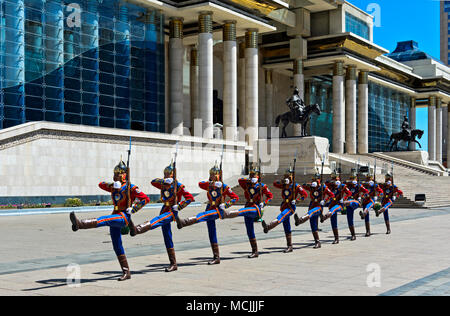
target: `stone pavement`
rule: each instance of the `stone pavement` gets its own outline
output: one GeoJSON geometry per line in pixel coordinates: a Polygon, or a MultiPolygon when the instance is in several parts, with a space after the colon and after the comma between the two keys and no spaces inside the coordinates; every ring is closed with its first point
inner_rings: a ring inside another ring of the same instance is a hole
{"type": "MultiPolygon", "coordinates": [[[[259,223],[255,224],[260,253],[260,258],[247,259],[250,249],[242,218],[216,221],[222,261],[220,265],[208,266],[207,262],[211,257],[206,224],[201,223],[178,230],[173,223],[172,228],[179,270],[175,272],[165,273],[163,268],[169,264],[160,228],[135,237],[124,236],[124,245],[132,273],[132,279],[124,282],[116,282],[121,270],[113,252],[108,229],[102,228],[72,232],[68,214],[9,216],[0,217],[0,237],[3,242],[0,248],[0,295],[176,295],[223,296],[350,295],[450,295],[450,251],[449,238],[450,209],[391,209],[392,235],[385,235],[384,220],[371,215],[373,237],[364,238],[364,224],[355,213],[357,240],[350,242],[345,216],[339,215],[341,242],[337,245],[331,245],[333,239],[329,221],[320,224],[322,249],[312,249],[313,241],[308,222],[295,228],[292,217],[294,252],[286,254],[282,252],[286,244],[282,224],[267,234],[263,233],[259,223]],[[79,271],[80,283],[70,283],[75,271],[79,271]],[[70,268],[69,264],[78,264],[78,270],[70,268]]],[[[153,209],[141,211],[133,217],[136,225],[157,215],[160,211],[153,209]]],[[[269,221],[276,217],[279,211],[277,207],[266,207],[264,218],[269,221]]],[[[203,207],[190,207],[179,213],[182,217],[196,215],[203,207]]],[[[79,213],[80,218],[97,217],[109,212],[79,213]]],[[[307,209],[299,208],[298,212],[301,216],[307,209]]]]}

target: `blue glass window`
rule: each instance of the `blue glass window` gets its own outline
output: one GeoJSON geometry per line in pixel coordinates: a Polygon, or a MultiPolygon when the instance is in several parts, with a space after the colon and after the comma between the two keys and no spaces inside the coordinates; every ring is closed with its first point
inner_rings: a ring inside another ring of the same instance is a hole
{"type": "Polygon", "coordinates": [[[369,32],[370,30],[368,25],[362,20],[347,12],[345,14],[345,28],[346,32],[351,32],[368,40],[369,40],[369,32]]]}

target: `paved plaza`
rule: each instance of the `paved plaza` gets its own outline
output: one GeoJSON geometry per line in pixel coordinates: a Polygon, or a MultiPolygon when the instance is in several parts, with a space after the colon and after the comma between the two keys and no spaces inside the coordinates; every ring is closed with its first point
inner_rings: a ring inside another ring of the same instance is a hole
{"type": "MultiPolygon", "coordinates": [[[[247,259],[250,247],[245,231],[243,218],[216,221],[222,261],[220,265],[208,266],[207,262],[212,256],[205,222],[178,230],[174,223],[172,227],[179,271],[168,273],[164,272],[168,260],[160,228],[135,237],[124,236],[124,245],[132,273],[132,279],[121,283],[116,281],[121,272],[114,253],[107,228],[101,228],[72,232],[68,213],[38,215],[0,216],[2,245],[0,249],[0,295],[147,295],[222,296],[350,295],[450,295],[450,251],[449,238],[450,208],[443,209],[394,209],[390,210],[392,234],[387,236],[383,218],[371,215],[373,237],[365,238],[363,221],[355,213],[356,241],[350,241],[345,216],[339,215],[341,242],[337,245],[332,245],[333,237],[329,221],[319,225],[322,249],[312,249],[313,241],[308,222],[295,228],[292,217],[294,252],[286,254],[282,252],[286,244],[282,224],[267,234],[263,234],[260,222],[255,225],[260,253],[259,259],[247,259]],[[80,282],[74,282],[73,277],[78,275],[80,282]]],[[[154,208],[143,210],[133,216],[134,222],[138,224],[157,215],[160,211],[154,208]]],[[[279,211],[276,206],[266,207],[264,216],[267,222],[275,218],[279,211]]],[[[182,217],[193,216],[204,208],[196,206],[187,208],[180,213],[182,217]]],[[[77,214],[81,218],[96,217],[110,213],[104,210],[77,214]]],[[[303,214],[307,209],[299,208],[298,213],[303,214]]]]}

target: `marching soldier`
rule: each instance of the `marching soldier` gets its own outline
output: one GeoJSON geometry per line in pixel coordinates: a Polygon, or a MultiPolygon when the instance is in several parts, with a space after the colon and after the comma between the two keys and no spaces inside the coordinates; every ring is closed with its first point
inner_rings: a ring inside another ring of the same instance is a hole
{"type": "Polygon", "coordinates": [[[315,174],[312,179],[312,183],[304,184],[303,187],[305,190],[309,191],[311,201],[308,210],[308,212],[304,215],[300,219],[296,213],[294,217],[296,226],[302,224],[308,220],[310,221],[310,225],[313,237],[315,241],[314,249],[322,248],[321,247],[318,231],[318,224],[319,218],[322,214],[323,210],[323,206],[331,199],[334,198],[334,194],[328,189],[326,185],[320,183],[320,174],[315,174]]]}
{"type": "Polygon", "coordinates": [[[94,219],[90,219],[78,220],[74,212],[70,212],[70,218],[72,225],[72,230],[96,228],[98,227],[109,226],[112,243],[120,265],[122,269],[123,275],[117,280],[123,281],[131,278],[131,275],[124,249],[122,244],[121,231],[122,228],[128,226],[131,220],[131,214],[135,213],[141,209],[150,201],[147,195],[140,191],[137,186],[130,184],[130,201],[139,200],[131,207],[127,207],[129,202],[128,200],[127,167],[122,159],[114,169],[113,183],[101,182],[99,185],[100,188],[111,193],[114,209],[112,215],[104,216],[94,219]]]}
{"type": "Polygon", "coordinates": [[[252,254],[247,257],[254,258],[258,257],[258,249],[254,229],[254,224],[255,220],[261,219],[263,215],[263,208],[270,202],[273,197],[273,195],[268,188],[266,184],[260,182],[261,175],[259,168],[253,167],[249,173],[249,178],[241,178],[238,180],[239,184],[244,190],[246,201],[245,207],[238,210],[225,211],[226,213],[226,218],[232,218],[238,216],[243,216],[245,222],[247,233],[252,250],[252,254]],[[267,198],[262,202],[263,195],[267,198]]]}
{"type": "Polygon", "coordinates": [[[289,168],[286,171],[282,180],[275,181],[273,185],[277,188],[281,189],[281,192],[283,201],[280,207],[281,214],[274,220],[268,224],[263,220],[262,223],[264,233],[266,233],[277,226],[281,223],[283,223],[284,230],[287,243],[287,248],[283,251],[286,253],[293,251],[292,240],[292,233],[290,221],[290,216],[295,215],[296,208],[296,204],[300,199],[303,200],[308,196],[306,191],[297,183],[293,183],[294,173],[293,169],[289,168]]]}
{"type": "Polygon", "coordinates": [[[378,196],[383,194],[383,192],[380,188],[378,184],[374,182],[374,178],[372,175],[368,174],[366,178],[366,182],[362,185],[369,191],[364,197],[362,202],[362,206],[363,210],[359,214],[365,222],[366,232],[365,237],[369,237],[371,235],[370,228],[370,220],[369,211],[374,205],[378,198],[378,196]]]}
{"type": "Polygon", "coordinates": [[[213,255],[213,260],[209,261],[208,264],[219,264],[220,262],[219,248],[217,239],[216,226],[215,220],[220,218],[221,219],[227,218],[229,213],[225,210],[237,202],[239,198],[231,189],[229,186],[221,182],[221,169],[216,165],[210,169],[210,176],[208,181],[199,182],[199,187],[207,192],[207,196],[209,201],[205,211],[196,215],[197,216],[184,219],[180,219],[177,224],[179,229],[196,223],[203,222],[207,223],[209,237],[213,255]],[[225,202],[227,195],[230,199],[226,202],[225,202]]]}
{"type": "Polygon", "coordinates": [[[383,190],[384,194],[381,205],[383,206],[379,211],[375,210],[377,218],[381,214],[383,214],[387,230],[386,235],[391,233],[389,217],[388,210],[393,203],[398,197],[403,195],[403,193],[397,186],[392,183],[393,179],[391,174],[385,174],[385,184],[380,184],[380,188],[383,190]]]}
{"type": "Polygon", "coordinates": [[[352,194],[345,184],[341,183],[340,178],[336,174],[332,174],[332,179],[326,184],[329,189],[334,195],[329,204],[328,205],[329,212],[322,217],[321,222],[322,223],[329,218],[331,218],[331,224],[335,240],[334,240],[332,244],[336,244],[339,243],[339,237],[337,220],[337,216],[338,212],[343,210],[343,204],[348,198],[352,196],[352,194]]]}
{"type": "Polygon", "coordinates": [[[364,195],[368,194],[369,192],[363,185],[358,182],[358,178],[356,174],[357,173],[353,173],[345,183],[347,187],[351,193],[351,197],[344,201],[344,206],[346,206],[346,213],[348,225],[351,235],[351,239],[352,241],[356,240],[356,236],[355,231],[353,217],[354,219],[354,211],[359,207],[361,207],[361,194],[364,195]]]}
{"type": "Polygon", "coordinates": [[[165,270],[167,272],[171,272],[177,270],[177,266],[171,228],[171,222],[178,220],[178,211],[182,210],[194,200],[192,194],[188,192],[183,184],[177,181],[174,177],[174,165],[172,163],[164,169],[164,179],[156,178],[150,183],[155,187],[160,190],[161,198],[163,205],[160,212],[160,215],[135,227],[136,229],[136,234],[142,234],[150,230],[160,227],[162,228],[163,236],[170,264],[165,270]],[[184,197],[183,201],[180,200],[184,197]]]}

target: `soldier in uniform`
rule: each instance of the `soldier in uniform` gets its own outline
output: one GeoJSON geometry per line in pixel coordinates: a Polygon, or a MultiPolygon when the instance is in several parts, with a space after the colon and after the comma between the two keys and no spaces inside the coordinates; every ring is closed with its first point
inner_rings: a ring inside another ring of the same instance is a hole
{"type": "Polygon", "coordinates": [[[176,226],[180,229],[196,223],[203,222],[207,223],[209,237],[213,255],[213,260],[209,261],[208,264],[219,264],[220,262],[219,248],[217,239],[216,226],[215,220],[220,218],[221,219],[228,218],[229,212],[225,210],[238,201],[239,197],[233,192],[229,186],[221,182],[221,171],[216,164],[214,167],[210,169],[210,176],[208,181],[203,181],[199,182],[199,187],[207,192],[207,196],[209,201],[205,211],[196,215],[197,216],[184,219],[180,219],[176,226]],[[228,195],[229,201],[226,202],[225,199],[228,195]]]}
{"type": "Polygon", "coordinates": [[[352,241],[356,239],[356,237],[353,218],[354,218],[354,211],[359,207],[361,207],[361,194],[364,195],[368,194],[369,192],[364,186],[359,183],[357,176],[355,171],[345,183],[347,187],[352,194],[350,198],[343,202],[346,209],[346,213],[348,225],[351,235],[351,239],[352,241]]]}
{"type": "Polygon", "coordinates": [[[132,201],[139,200],[132,207],[128,207],[128,198],[127,193],[128,189],[127,182],[127,167],[123,161],[120,161],[118,165],[114,168],[114,175],[112,183],[103,182],[99,183],[99,187],[104,190],[111,193],[114,209],[112,215],[104,216],[98,218],[79,220],[76,216],[74,212],[70,212],[70,218],[72,225],[72,230],[96,228],[98,227],[109,226],[112,243],[120,265],[122,269],[123,275],[117,280],[122,281],[131,278],[131,275],[124,249],[122,244],[121,231],[122,228],[128,226],[131,219],[131,214],[135,213],[142,208],[150,201],[147,195],[140,191],[137,186],[130,184],[130,197],[132,201]]]}
{"type": "Polygon", "coordinates": [[[276,180],[273,185],[277,188],[281,189],[281,193],[283,201],[279,208],[281,212],[276,219],[268,224],[263,220],[262,223],[264,233],[266,233],[277,226],[281,223],[283,223],[284,230],[287,243],[287,248],[283,251],[286,253],[293,251],[292,240],[292,233],[290,221],[290,216],[295,215],[296,207],[296,203],[300,200],[304,200],[307,196],[307,192],[297,183],[293,184],[294,176],[294,171],[290,168],[286,170],[282,181],[276,180]]]}
{"type": "Polygon", "coordinates": [[[312,182],[307,184],[303,184],[303,188],[308,191],[311,201],[309,206],[308,211],[305,215],[299,218],[297,214],[294,215],[295,223],[296,226],[302,224],[308,220],[310,221],[310,225],[313,237],[315,241],[314,249],[322,248],[321,247],[318,231],[318,225],[319,217],[322,216],[323,206],[333,198],[334,198],[334,194],[330,191],[326,185],[320,183],[320,174],[315,174],[312,179],[312,182]]]}
{"type": "Polygon", "coordinates": [[[136,229],[136,234],[141,234],[159,227],[161,227],[166,248],[170,264],[165,270],[167,272],[171,272],[177,270],[177,266],[176,259],[172,237],[171,222],[178,220],[178,211],[182,210],[194,200],[192,194],[188,192],[183,184],[174,179],[174,170],[173,163],[172,163],[164,169],[164,179],[158,178],[152,180],[151,184],[155,187],[160,190],[161,198],[163,205],[160,212],[160,215],[135,227],[136,229]],[[180,200],[184,197],[183,201],[180,200]]]}
{"type": "Polygon", "coordinates": [[[374,178],[372,175],[368,174],[366,178],[366,182],[362,184],[369,192],[365,196],[362,202],[362,206],[363,210],[359,214],[365,222],[366,232],[365,237],[369,237],[371,235],[370,228],[370,220],[369,211],[374,205],[378,198],[378,196],[383,194],[383,192],[380,188],[378,184],[374,182],[374,178]]]}
{"type": "Polygon", "coordinates": [[[388,210],[393,203],[398,197],[403,195],[403,193],[397,186],[392,183],[393,179],[392,180],[392,175],[388,173],[385,176],[385,183],[379,185],[382,190],[383,190],[384,194],[381,205],[382,205],[382,209],[375,211],[377,218],[381,214],[383,214],[387,230],[386,235],[391,233],[389,217],[388,210]]]}
{"type": "Polygon", "coordinates": [[[334,196],[330,201],[328,205],[329,212],[326,213],[321,220],[321,223],[330,218],[331,218],[331,225],[333,232],[335,240],[334,239],[333,244],[339,243],[339,237],[337,220],[337,216],[338,212],[343,210],[343,204],[348,198],[352,196],[352,192],[349,190],[345,184],[341,183],[340,178],[334,173],[331,180],[326,183],[327,186],[334,196]]]}
{"type": "Polygon", "coordinates": [[[246,228],[252,251],[251,255],[247,256],[250,258],[254,258],[258,257],[258,249],[254,229],[254,224],[255,220],[262,219],[263,213],[263,208],[270,202],[273,197],[273,195],[266,184],[259,182],[260,176],[260,170],[253,166],[249,173],[249,178],[240,178],[238,181],[240,186],[243,188],[246,201],[245,207],[237,210],[226,211],[226,218],[232,218],[238,216],[243,216],[245,222],[246,228]],[[263,194],[266,198],[263,202],[263,194]]]}

